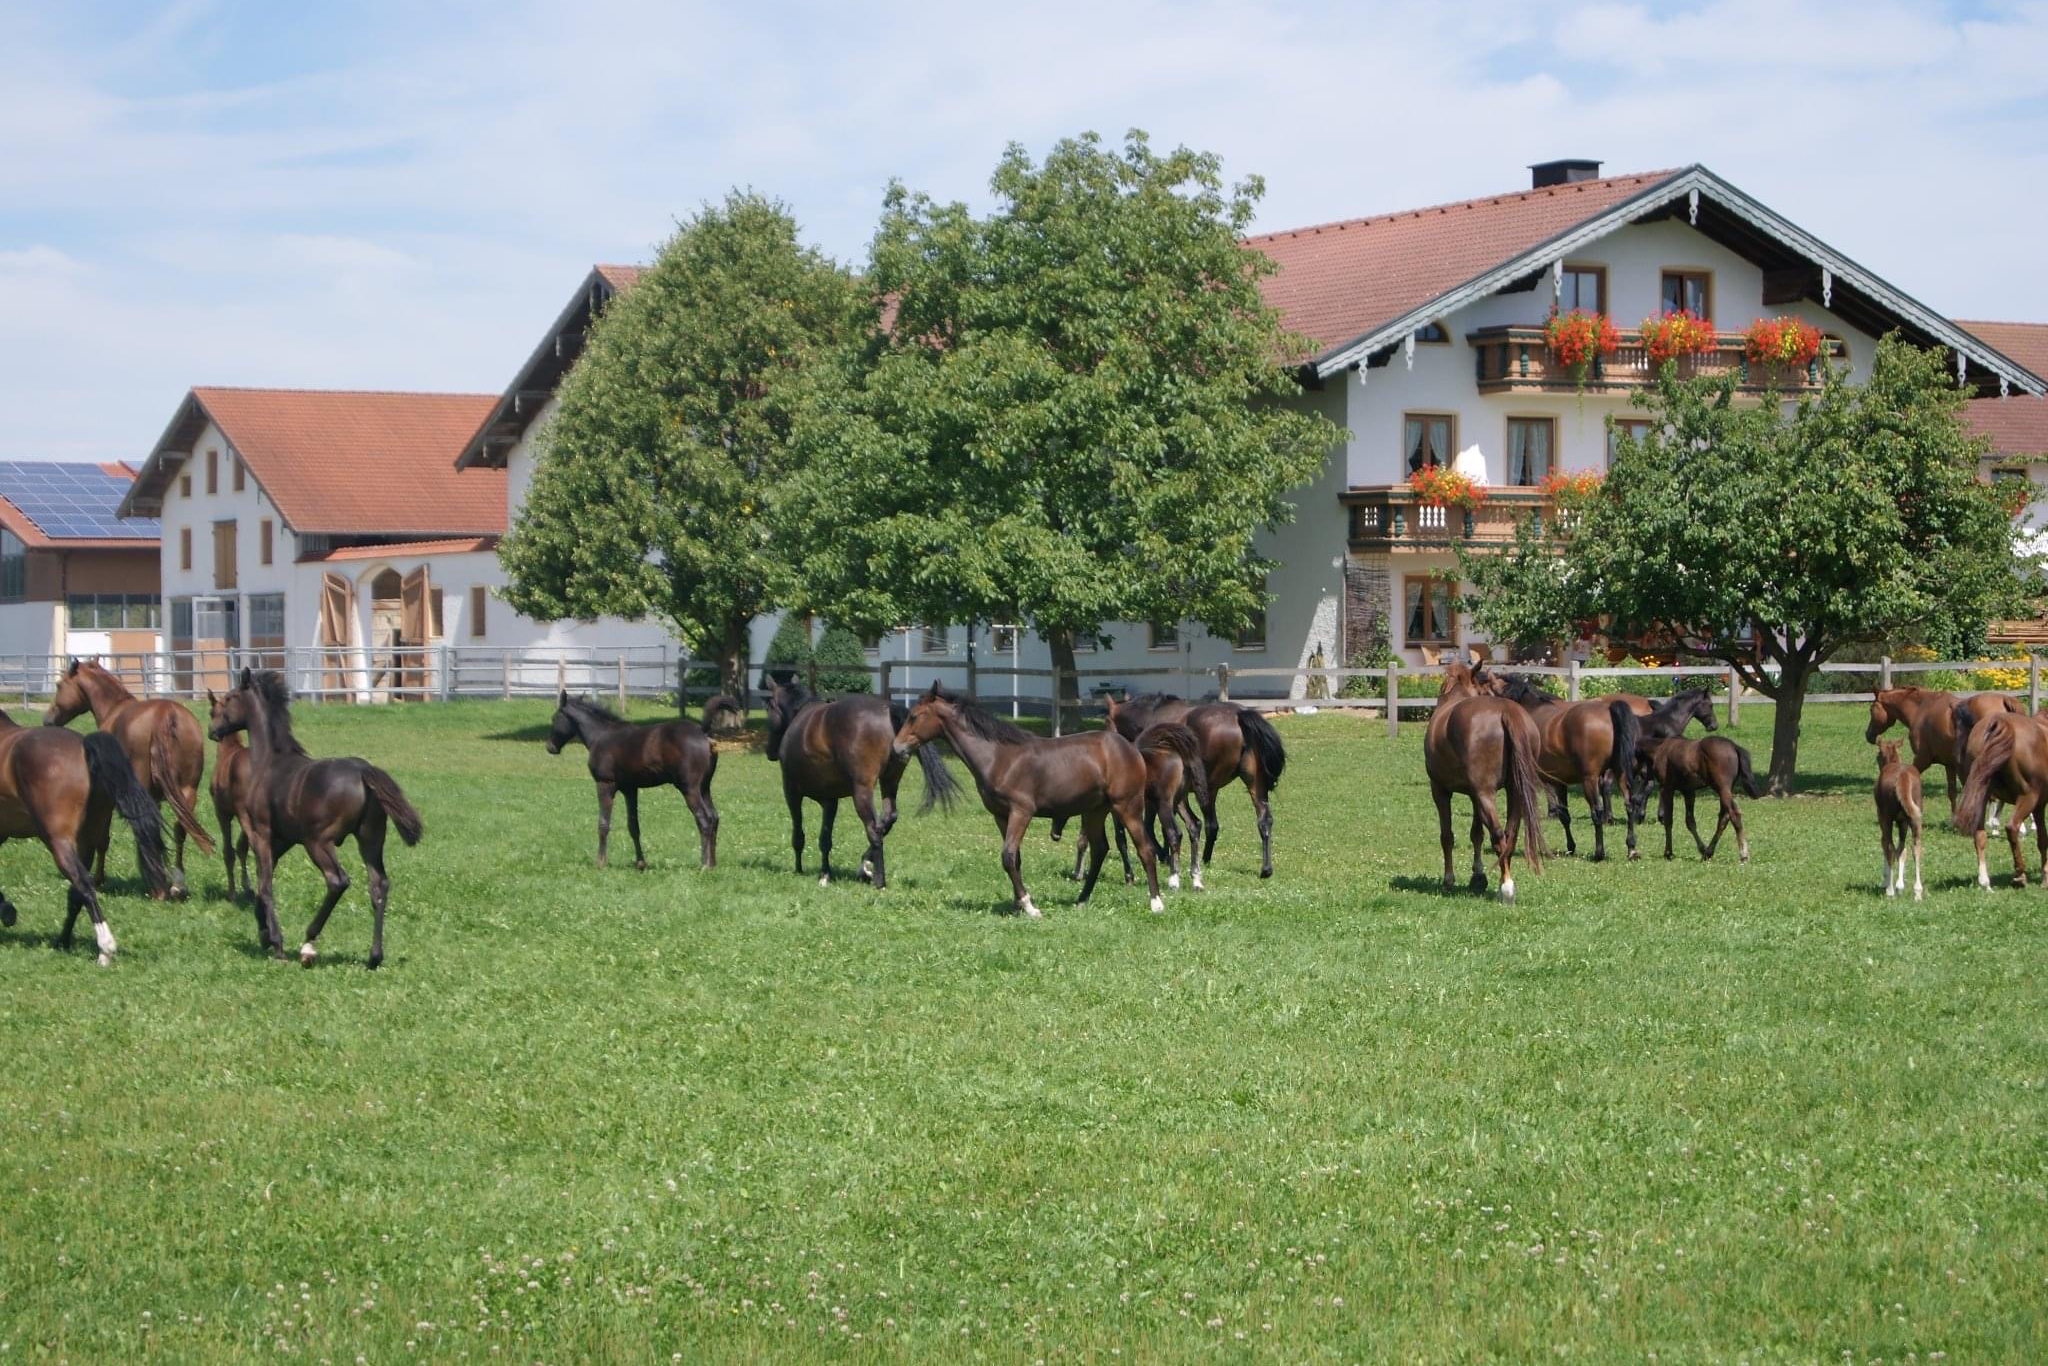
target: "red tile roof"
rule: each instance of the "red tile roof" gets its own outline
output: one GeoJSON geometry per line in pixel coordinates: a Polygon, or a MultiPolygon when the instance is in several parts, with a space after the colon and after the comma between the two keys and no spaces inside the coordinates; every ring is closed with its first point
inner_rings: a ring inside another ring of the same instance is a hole
{"type": "MultiPolygon", "coordinates": [[[[1969,404],[1966,415],[1974,431],[1991,439],[1993,454],[2008,456],[2048,456],[2048,399],[2016,394],[2005,398],[1978,398],[1969,404]]],[[[1956,323],[2035,374],[2048,375],[2048,324],[1961,320],[1956,323]]]]}
{"type": "Polygon", "coordinates": [[[1251,237],[1245,243],[1279,263],[1280,270],[1262,282],[1264,297],[1279,312],[1288,328],[1311,339],[1318,355],[1351,341],[1672,177],[1676,172],[1662,171],[1597,179],[1251,237]]]}
{"type": "Polygon", "coordinates": [[[453,458],[496,400],[493,395],[201,387],[194,388],[145,466],[123,510],[154,511],[173,474],[190,456],[206,419],[216,424],[293,531],[340,535],[407,535],[420,538],[503,534],[507,519],[507,486],[503,470],[456,471],[453,458]]]}
{"type": "Polygon", "coordinates": [[[2048,376],[2048,324],[2019,322],[1974,321],[1958,319],[1956,323],[2005,355],[2038,375],[2048,376]]]}
{"type": "Polygon", "coordinates": [[[593,268],[615,291],[622,291],[635,285],[647,272],[650,267],[637,265],[599,264],[593,268]]]}
{"type": "Polygon", "coordinates": [[[470,537],[341,547],[317,554],[302,556],[299,562],[320,562],[413,557],[495,550],[499,538],[495,536],[470,537]]]}

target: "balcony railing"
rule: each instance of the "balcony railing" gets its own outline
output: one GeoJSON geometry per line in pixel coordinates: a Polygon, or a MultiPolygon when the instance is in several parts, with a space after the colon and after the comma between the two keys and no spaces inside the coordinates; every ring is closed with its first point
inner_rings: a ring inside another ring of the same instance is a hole
{"type": "Polygon", "coordinates": [[[1516,524],[1531,517],[1542,518],[1554,515],[1553,503],[1538,488],[1514,486],[1489,488],[1482,504],[1474,510],[1424,505],[1406,484],[1354,487],[1339,495],[1349,514],[1349,542],[1353,551],[1417,553],[1448,550],[1460,546],[1506,545],[1514,541],[1516,524]]]}
{"type": "MultiPolygon", "coordinates": [[[[1611,356],[1594,360],[1580,384],[1580,377],[1552,360],[1541,326],[1506,325],[1478,329],[1466,335],[1474,350],[1477,385],[1481,394],[1555,392],[1622,392],[1653,384],[1657,370],[1640,340],[1626,339],[1611,356]]],[[[1771,387],[1786,394],[1819,389],[1823,378],[1820,360],[1796,367],[1750,362],[1742,334],[1720,333],[1712,350],[1678,358],[1677,365],[1680,376],[1736,374],[1739,389],[1755,394],[1771,387]]],[[[1840,362],[1847,354],[1841,339],[1825,338],[1821,358],[1840,362]]]]}

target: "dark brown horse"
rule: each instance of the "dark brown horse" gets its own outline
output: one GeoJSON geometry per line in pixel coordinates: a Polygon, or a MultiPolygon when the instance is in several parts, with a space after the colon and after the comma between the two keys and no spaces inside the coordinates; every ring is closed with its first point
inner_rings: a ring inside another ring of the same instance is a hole
{"type": "Polygon", "coordinates": [[[1692,688],[1678,692],[1667,698],[1653,701],[1630,695],[1618,695],[1638,717],[1638,743],[1653,737],[1683,736],[1690,721],[1699,720],[1707,732],[1719,729],[1714,719],[1711,695],[1706,688],[1692,688]],[[1638,708],[1638,701],[1646,704],[1638,708]]]}
{"type": "Polygon", "coordinates": [[[1612,818],[1611,791],[1617,786],[1623,795],[1627,851],[1632,859],[1637,853],[1632,806],[1626,801],[1640,725],[1637,715],[1626,700],[1618,696],[1573,703],[1562,701],[1517,675],[1495,675],[1497,692],[1524,707],[1537,723],[1542,739],[1541,771],[1554,796],[1552,812],[1563,823],[1567,855],[1576,852],[1569,811],[1568,786],[1578,785],[1588,806],[1595,833],[1594,862],[1605,860],[1604,829],[1612,818]]]}
{"type": "Polygon", "coordinates": [[[574,698],[561,691],[546,744],[548,754],[558,754],[571,742],[581,742],[588,750],[588,769],[596,785],[599,808],[597,867],[606,867],[614,796],[624,793],[637,870],[647,870],[637,813],[640,790],[673,785],[682,794],[700,833],[700,868],[714,867],[719,818],[709,792],[718,761],[707,730],[722,715],[741,711],[736,701],[716,696],[706,703],[703,725],[687,718],[639,723],[629,722],[591,700],[574,698]]]}
{"type": "MultiPolygon", "coordinates": [[[[1154,842],[1155,854],[1165,853],[1169,867],[1168,890],[1179,890],[1181,883],[1179,852],[1184,822],[1189,842],[1190,885],[1196,890],[1202,890],[1201,842],[1204,829],[1200,811],[1213,806],[1202,743],[1188,726],[1171,721],[1155,723],[1131,738],[1147,763],[1146,830],[1154,842]]],[[[1119,826],[1113,831],[1127,886],[1134,882],[1127,839],[1119,826]]],[[[1111,696],[1105,698],[1108,726],[1123,733],[1118,721],[1123,705],[1111,696]]],[[[1072,878],[1077,881],[1083,876],[1085,845],[1077,844],[1072,878]]],[[[1063,827],[1063,821],[1054,823],[1055,839],[1063,827]]]]}
{"type": "Polygon", "coordinates": [[[1542,738],[1534,720],[1521,705],[1491,693],[1492,680],[1483,668],[1454,663],[1446,666],[1443,685],[1424,739],[1425,766],[1439,818],[1444,888],[1455,887],[1452,797],[1461,793],[1470,798],[1473,810],[1471,890],[1484,893],[1487,883],[1480,850],[1483,831],[1498,861],[1500,900],[1511,903],[1515,896],[1512,868],[1520,827],[1527,825],[1529,867],[1540,872],[1546,849],[1540,823],[1544,785],[1539,764],[1542,738]],[[1508,819],[1504,827],[1496,812],[1495,794],[1505,786],[1508,796],[1508,819]]]}
{"type": "MultiPolygon", "coordinates": [[[[84,909],[93,927],[101,966],[110,965],[118,945],[102,912],[88,863],[108,842],[112,815],[117,811],[134,831],[140,870],[153,894],[167,889],[160,811],[139,781],[118,739],[104,732],[81,736],[60,727],[23,728],[0,710],[0,843],[10,838],[34,838],[43,842],[68,886],[67,912],[57,944],[70,948],[77,917],[84,909]]],[[[0,927],[12,928],[19,914],[11,901],[0,892],[0,927]]]]}
{"type": "Polygon", "coordinates": [[[1040,915],[1022,880],[1020,846],[1032,818],[1080,817],[1092,859],[1077,904],[1088,901],[1107,853],[1106,822],[1113,817],[1138,848],[1147,877],[1152,912],[1163,912],[1152,842],[1143,831],[1147,769],[1136,747],[1112,730],[1096,731],[1049,739],[1033,736],[993,716],[970,699],[949,695],[935,682],[911,707],[893,745],[898,756],[907,759],[915,748],[944,736],[974,775],[981,798],[1003,834],[1002,865],[1012,881],[1014,908],[1031,918],[1040,915]]]}
{"type": "Polygon", "coordinates": [[[1195,704],[1168,693],[1152,693],[1130,698],[1113,710],[1112,726],[1133,743],[1150,725],[1175,721],[1187,726],[1202,744],[1211,799],[1202,807],[1205,830],[1200,862],[1209,865],[1220,828],[1215,811],[1215,792],[1233,781],[1242,780],[1253,804],[1261,843],[1261,878],[1272,876],[1270,794],[1277,786],[1286,764],[1285,749],[1278,732],[1260,712],[1228,702],[1195,704]]]}
{"type": "MultiPolygon", "coordinates": [[[[227,891],[231,900],[236,894],[236,866],[239,858],[242,891],[253,894],[254,886],[249,870],[251,845],[248,801],[250,760],[248,751],[239,734],[229,734],[217,740],[215,762],[210,782],[210,793],[222,834],[222,851],[227,874],[227,891]]],[[[209,726],[221,720],[223,698],[209,689],[209,726]]]]}
{"type": "MultiPolygon", "coordinates": [[[[822,863],[820,885],[829,885],[833,828],[840,800],[850,798],[868,839],[861,872],[878,890],[887,887],[882,843],[897,819],[897,791],[909,761],[893,753],[894,737],[908,715],[908,708],[875,695],[850,695],[827,701],[814,697],[799,684],[786,682],[769,691],[766,757],[780,766],[797,872],[801,873],[804,844],[802,801],[816,800],[823,811],[818,844],[822,863]],[[874,796],[879,787],[882,801],[878,812],[874,796]]],[[[926,744],[914,751],[924,779],[923,812],[942,806],[949,810],[960,789],[935,745],[926,744]]]]}
{"type": "Polygon", "coordinates": [[[257,869],[256,906],[261,940],[275,956],[284,957],[284,945],[276,914],[273,887],[276,859],[299,844],[326,881],[326,896],[306,931],[299,958],[309,968],[318,956],[315,945],[327,919],[351,883],[338,861],[338,845],[353,835],[369,879],[374,928],[366,967],[376,969],[383,960],[383,929],[390,883],[382,859],[388,821],[408,847],[418,843],[423,834],[421,820],[389,773],[359,758],[311,759],[293,735],[289,715],[290,690],[276,671],[253,672],[243,669],[238,687],[225,697],[208,732],[216,741],[237,731],[247,733],[250,762],[248,808],[257,869]]]}
{"type": "Polygon", "coordinates": [[[1923,900],[1921,864],[1923,826],[1922,785],[1920,772],[1910,764],[1901,762],[1899,741],[1881,741],[1877,751],[1878,777],[1874,792],[1884,860],[1883,893],[1888,899],[1903,891],[1907,847],[1909,843],[1914,866],[1914,900],[1923,900]]]}
{"type": "Polygon", "coordinates": [[[2016,886],[2026,886],[2026,866],[2021,843],[2021,826],[2033,816],[2038,858],[2048,879],[2048,821],[2037,818],[2044,800],[2048,798],[2048,729],[2035,718],[2001,711],[1979,720],[1958,702],[1952,720],[1957,759],[1965,775],[1952,819],[1957,831],[1973,836],[1980,888],[1991,887],[1986,860],[1985,808],[1993,798],[2011,803],[2005,830],[2014,864],[2016,886]]]}
{"type": "MultiPolygon", "coordinates": [[[[44,725],[61,726],[90,710],[98,730],[113,734],[126,752],[133,770],[153,800],[170,803],[175,821],[175,860],[167,896],[185,895],[183,856],[188,832],[205,855],[213,854],[213,842],[197,821],[194,805],[204,762],[204,737],[199,723],[181,703],[164,699],[145,700],[135,697],[115,676],[96,662],[72,659],[43,717],[44,725]]],[[[105,872],[103,851],[96,874],[103,884],[105,872]]]]}
{"type": "Polygon", "coordinates": [[[1878,691],[1870,705],[1866,741],[1873,744],[1894,725],[1904,726],[1913,757],[1913,765],[1923,776],[1929,768],[1938,765],[1944,769],[1947,795],[1953,813],[1963,772],[1956,723],[1959,704],[1975,722],[2000,713],[2024,714],[2024,707],[2015,699],[1996,693],[1979,693],[1965,699],[1953,693],[1911,686],[1878,691]]]}
{"type": "Polygon", "coordinates": [[[1750,856],[1741,814],[1733,794],[1738,781],[1753,800],[1761,798],[1747,751],[1724,737],[1712,736],[1696,741],[1680,736],[1659,734],[1645,737],[1636,756],[1635,782],[1628,795],[1631,822],[1643,820],[1652,782],[1660,789],[1658,816],[1665,833],[1664,858],[1672,859],[1674,797],[1684,797],[1686,824],[1703,859],[1712,859],[1723,831],[1732,825],[1737,837],[1740,861],[1746,863],[1750,856]],[[1697,792],[1711,788],[1719,801],[1719,817],[1712,840],[1702,841],[1696,826],[1694,807],[1697,792]]]}

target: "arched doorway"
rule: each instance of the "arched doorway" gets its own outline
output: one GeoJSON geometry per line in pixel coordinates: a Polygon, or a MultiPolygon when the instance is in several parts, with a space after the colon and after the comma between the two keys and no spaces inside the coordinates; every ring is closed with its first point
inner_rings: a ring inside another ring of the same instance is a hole
{"type": "Polygon", "coordinates": [[[427,648],[438,635],[438,595],[431,588],[425,565],[403,575],[390,566],[378,570],[368,579],[371,691],[377,699],[424,696],[428,681],[427,648]]]}

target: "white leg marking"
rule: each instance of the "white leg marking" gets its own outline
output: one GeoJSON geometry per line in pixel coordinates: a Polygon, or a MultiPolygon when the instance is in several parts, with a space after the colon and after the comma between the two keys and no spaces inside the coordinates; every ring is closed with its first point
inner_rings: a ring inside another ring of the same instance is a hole
{"type": "Polygon", "coordinates": [[[309,941],[303,944],[299,954],[299,958],[302,966],[311,967],[317,958],[317,951],[315,945],[309,941]]]}
{"type": "Polygon", "coordinates": [[[1172,890],[1179,890],[1181,885],[1179,873],[1177,871],[1170,874],[1167,883],[1167,887],[1172,890]]]}
{"type": "Polygon", "coordinates": [[[1036,918],[1040,917],[1041,913],[1027,892],[1022,901],[1021,908],[1026,917],[1036,918]]]}
{"type": "Polygon", "coordinates": [[[1991,883],[1988,873],[1988,868],[1984,859],[1980,858],[1978,864],[1977,882],[1981,889],[1989,890],[1991,883]]]}
{"type": "Polygon", "coordinates": [[[1884,864],[1883,873],[1881,877],[1881,890],[1884,896],[1889,898],[1895,895],[1893,868],[1891,861],[1887,858],[1884,864]]]}
{"type": "Polygon", "coordinates": [[[1197,867],[1193,870],[1191,881],[1193,890],[1204,890],[1204,886],[1201,869],[1197,867]]]}
{"type": "Polygon", "coordinates": [[[117,949],[116,940],[108,924],[102,920],[94,926],[96,940],[103,963],[114,955],[117,949]]]}
{"type": "Polygon", "coordinates": [[[1152,914],[1164,913],[1164,903],[1161,897],[1155,896],[1150,899],[1149,908],[1152,914]]]}
{"type": "Polygon", "coordinates": [[[861,865],[861,872],[864,877],[872,878],[873,874],[873,863],[871,859],[864,858],[861,865]]]}
{"type": "Polygon", "coordinates": [[[1514,879],[1510,876],[1502,881],[1499,890],[1500,900],[1504,903],[1512,903],[1515,899],[1514,879]]]}
{"type": "Polygon", "coordinates": [[[830,887],[830,880],[829,874],[821,874],[819,881],[820,887],[830,887]]]}

